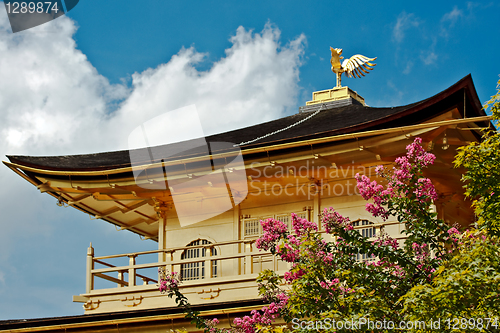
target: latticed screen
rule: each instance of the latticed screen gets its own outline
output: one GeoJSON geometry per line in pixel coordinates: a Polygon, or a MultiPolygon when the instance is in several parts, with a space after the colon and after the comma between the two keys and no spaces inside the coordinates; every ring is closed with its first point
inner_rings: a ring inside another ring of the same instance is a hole
{"type": "MultiPolygon", "coordinates": [[[[371,238],[375,236],[376,234],[376,228],[374,227],[367,227],[369,228],[364,228],[358,229],[358,230],[363,237],[371,238]]],[[[371,225],[374,223],[373,222],[366,220],[362,220],[360,221],[353,221],[352,224],[355,227],[360,226],[371,225]]]]}
{"type": "MultiPolygon", "coordinates": [[[[258,236],[261,234],[260,225],[260,221],[266,219],[274,217],[272,216],[267,216],[263,217],[246,219],[243,220],[244,230],[244,237],[253,236],[258,236]]],[[[287,213],[289,214],[285,214],[275,215],[275,219],[284,223],[287,225],[289,230],[290,230],[292,226],[292,222],[291,213],[287,213]]],[[[305,219],[307,218],[307,212],[300,212],[295,214],[300,218],[305,219]]]]}
{"type": "MultiPolygon", "coordinates": [[[[202,262],[198,262],[183,264],[181,266],[181,279],[185,281],[190,280],[196,280],[205,278],[205,261],[200,261],[202,262]]],[[[206,248],[194,248],[192,249],[187,249],[181,254],[181,259],[188,259],[201,258],[206,256],[206,248]]],[[[195,240],[186,246],[197,246],[202,245],[211,244],[208,240],[195,240]]],[[[212,277],[217,277],[217,261],[213,259],[212,264],[212,277]]],[[[211,255],[217,255],[217,251],[214,247],[211,250],[211,255]]]]}
{"type": "Polygon", "coordinates": [[[244,220],[244,235],[247,236],[259,235],[260,231],[260,220],[258,219],[246,219],[248,220],[244,220]]]}
{"type": "Polygon", "coordinates": [[[305,219],[307,219],[307,213],[305,212],[300,212],[298,213],[295,214],[300,218],[305,219]]]}

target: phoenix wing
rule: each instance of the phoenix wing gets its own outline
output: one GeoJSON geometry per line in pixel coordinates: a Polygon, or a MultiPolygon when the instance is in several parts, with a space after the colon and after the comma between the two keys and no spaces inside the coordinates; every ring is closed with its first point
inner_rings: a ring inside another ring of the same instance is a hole
{"type": "Polygon", "coordinates": [[[373,70],[373,66],[377,65],[371,62],[378,58],[369,58],[365,56],[357,54],[348,59],[344,60],[342,66],[345,72],[348,77],[356,77],[360,78],[361,76],[365,76],[365,73],[369,73],[369,70],[373,70]]]}

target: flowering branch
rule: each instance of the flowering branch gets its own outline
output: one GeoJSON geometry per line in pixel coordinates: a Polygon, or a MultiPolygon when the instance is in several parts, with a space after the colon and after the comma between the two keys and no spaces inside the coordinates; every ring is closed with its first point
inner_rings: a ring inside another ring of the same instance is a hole
{"type": "MultiPolygon", "coordinates": [[[[251,311],[251,316],[245,316],[242,318],[235,318],[233,323],[236,327],[226,328],[216,328],[220,321],[216,318],[209,320],[202,318],[199,311],[194,311],[186,296],[180,292],[179,287],[181,282],[178,272],[169,273],[163,268],[159,268],[159,288],[160,292],[167,294],[168,297],[173,298],[175,297],[175,301],[178,307],[182,307],[187,319],[191,319],[191,323],[195,324],[198,329],[202,329],[206,332],[213,333],[255,333],[259,330],[257,328],[271,325],[277,318],[282,316],[283,309],[284,309],[288,300],[288,296],[284,293],[272,293],[267,295],[267,299],[271,301],[269,305],[264,307],[259,311],[255,310],[251,311]]],[[[274,272],[270,272],[273,273],[269,277],[261,276],[258,281],[264,290],[265,281],[270,279],[274,272]]],[[[273,281],[277,281],[275,276],[273,281]]]]}
{"type": "Polygon", "coordinates": [[[438,195],[431,181],[423,175],[424,169],[434,162],[435,156],[425,151],[421,145],[421,139],[417,138],[413,143],[407,146],[407,154],[396,159],[394,167],[390,169],[378,165],[376,172],[383,182],[372,181],[364,175],[355,175],[362,198],[369,200],[365,209],[375,217],[381,217],[384,221],[394,216],[405,226],[406,240],[404,244],[384,233],[369,238],[362,235],[349,218],[343,216],[332,208],[323,210],[321,221],[327,232],[334,238],[329,242],[318,230],[318,225],[292,214],[292,233],[285,223],[274,219],[261,220],[263,234],[256,242],[256,247],[272,253],[290,264],[291,268],[282,278],[272,271],[262,271],[258,279],[259,293],[269,304],[260,311],[252,311],[249,316],[235,319],[231,328],[217,328],[218,320],[203,320],[198,312],[193,311],[187,299],[179,292],[179,276],[161,271],[160,290],[170,297],[175,296],[177,304],[185,309],[187,316],[200,328],[211,333],[255,333],[269,331],[268,327],[279,317],[290,323],[293,318],[323,319],[327,318],[338,320],[368,318],[380,320],[400,320],[404,309],[400,299],[413,287],[432,282],[437,268],[452,255],[460,237],[459,231],[446,225],[429,208],[438,195]],[[280,289],[283,282],[289,285],[284,290],[280,289]]]}

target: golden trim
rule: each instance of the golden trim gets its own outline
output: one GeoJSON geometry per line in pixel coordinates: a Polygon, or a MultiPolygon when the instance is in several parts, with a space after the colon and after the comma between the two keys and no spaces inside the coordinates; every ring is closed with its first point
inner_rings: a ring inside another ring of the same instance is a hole
{"type": "Polygon", "coordinates": [[[89,300],[85,303],[83,305],[83,309],[84,307],[85,311],[90,311],[98,309],[100,305],[101,301],[99,299],[95,302],[93,300],[89,300]],[[94,305],[95,304],[95,307],[94,305]]]}
{"type": "MultiPolygon", "coordinates": [[[[445,126],[475,122],[488,121],[492,119],[491,115],[471,118],[447,120],[414,125],[403,126],[395,128],[375,130],[359,132],[306,140],[288,143],[272,145],[267,147],[251,148],[246,150],[242,150],[243,155],[261,152],[266,152],[288,148],[292,148],[316,144],[339,141],[347,139],[353,139],[397,132],[402,132],[431,127],[440,126],[445,126]]],[[[19,169],[41,174],[69,176],[71,175],[92,176],[103,176],[112,174],[116,174],[128,172],[132,172],[133,168],[131,167],[97,171],[59,171],[47,170],[24,166],[19,164],[3,161],[5,165],[12,169],[19,169]]],[[[234,153],[222,153],[220,154],[203,156],[199,157],[194,157],[185,159],[139,166],[134,168],[143,168],[158,167],[164,165],[173,165],[183,163],[191,163],[205,160],[208,156],[214,158],[223,158],[234,155],[234,153]]]]}
{"type": "MultiPolygon", "coordinates": [[[[67,329],[89,327],[97,327],[107,325],[131,324],[134,323],[148,322],[166,320],[181,319],[185,319],[185,313],[178,313],[180,314],[168,315],[161,315],[137,318],[130,318],[110,320],[105,320],[81,323],[69,324],[55,324],[51,326],[45,326],[16,329],[4,330],[10,332],[22,332],[45,331],[57,329],[67,329]]],[[[249,312],[253,310],[259,310],[265,305],[257,305],[259,306],[238,307],[234,308],[217,310],[201,311],[201,316],[214,316],[222,314],[226,314],[242,312],[249,312]]]]}
{"type": "Polygon", "coordinates": [[[205,291],[203,288],[201,292],[196,292],[201,295],[206,294],[211,294],[210,297],[206,297],[200,296],[201,299],[206,300],[210,300],[216,298],[220,296],[220,292],[223,291],[219,288],[215,290],[209,289],[211,290],[205,291]],[[213,292],[217,294],[214,296],[213,292]]]}
{"type": "Polygon", "coordinates": [[[129,301],[133,302],[130,304],[123,304],[124,306],[129,307],[133,307],[137,306],[141,304],[143,299],[142,295],[137,298],[134,297],[136,296],[132,296],[129,300],[128,297],[125,297],[125,299],[121,299],[122,304],[123,303],[129,301]],[[136,300],[138,301],[137,303],[135,302],[136,300]]]}

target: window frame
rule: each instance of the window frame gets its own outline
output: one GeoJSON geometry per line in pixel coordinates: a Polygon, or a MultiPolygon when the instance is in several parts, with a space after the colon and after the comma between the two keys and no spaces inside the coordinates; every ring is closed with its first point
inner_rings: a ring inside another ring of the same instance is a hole
{"type": "MultiPolygon", "coordinates": [[[[202,258],[207,258],[206,253],[206,248],[201,246],[213,244],[211,241],[204,239],[200,238],[190,242],[186,247],[192,246],[197,248],[185,249],[181,254],[181,260],[201,258],[199,262],[194,262],[183,264],[181,264],[180,271],[180,277],[181,281],[191,281],[207,279],[206,274],[205,266],[205,262],[202,258]]],[[[217,277],[218,273],[218,265],[217,260],[213,260],[212,262],[211,276],[208,278],[213,278],[217,277]]],[[[211,256],[217,256],[217,250],[214,245],[211,249],[211,256]]]]}

